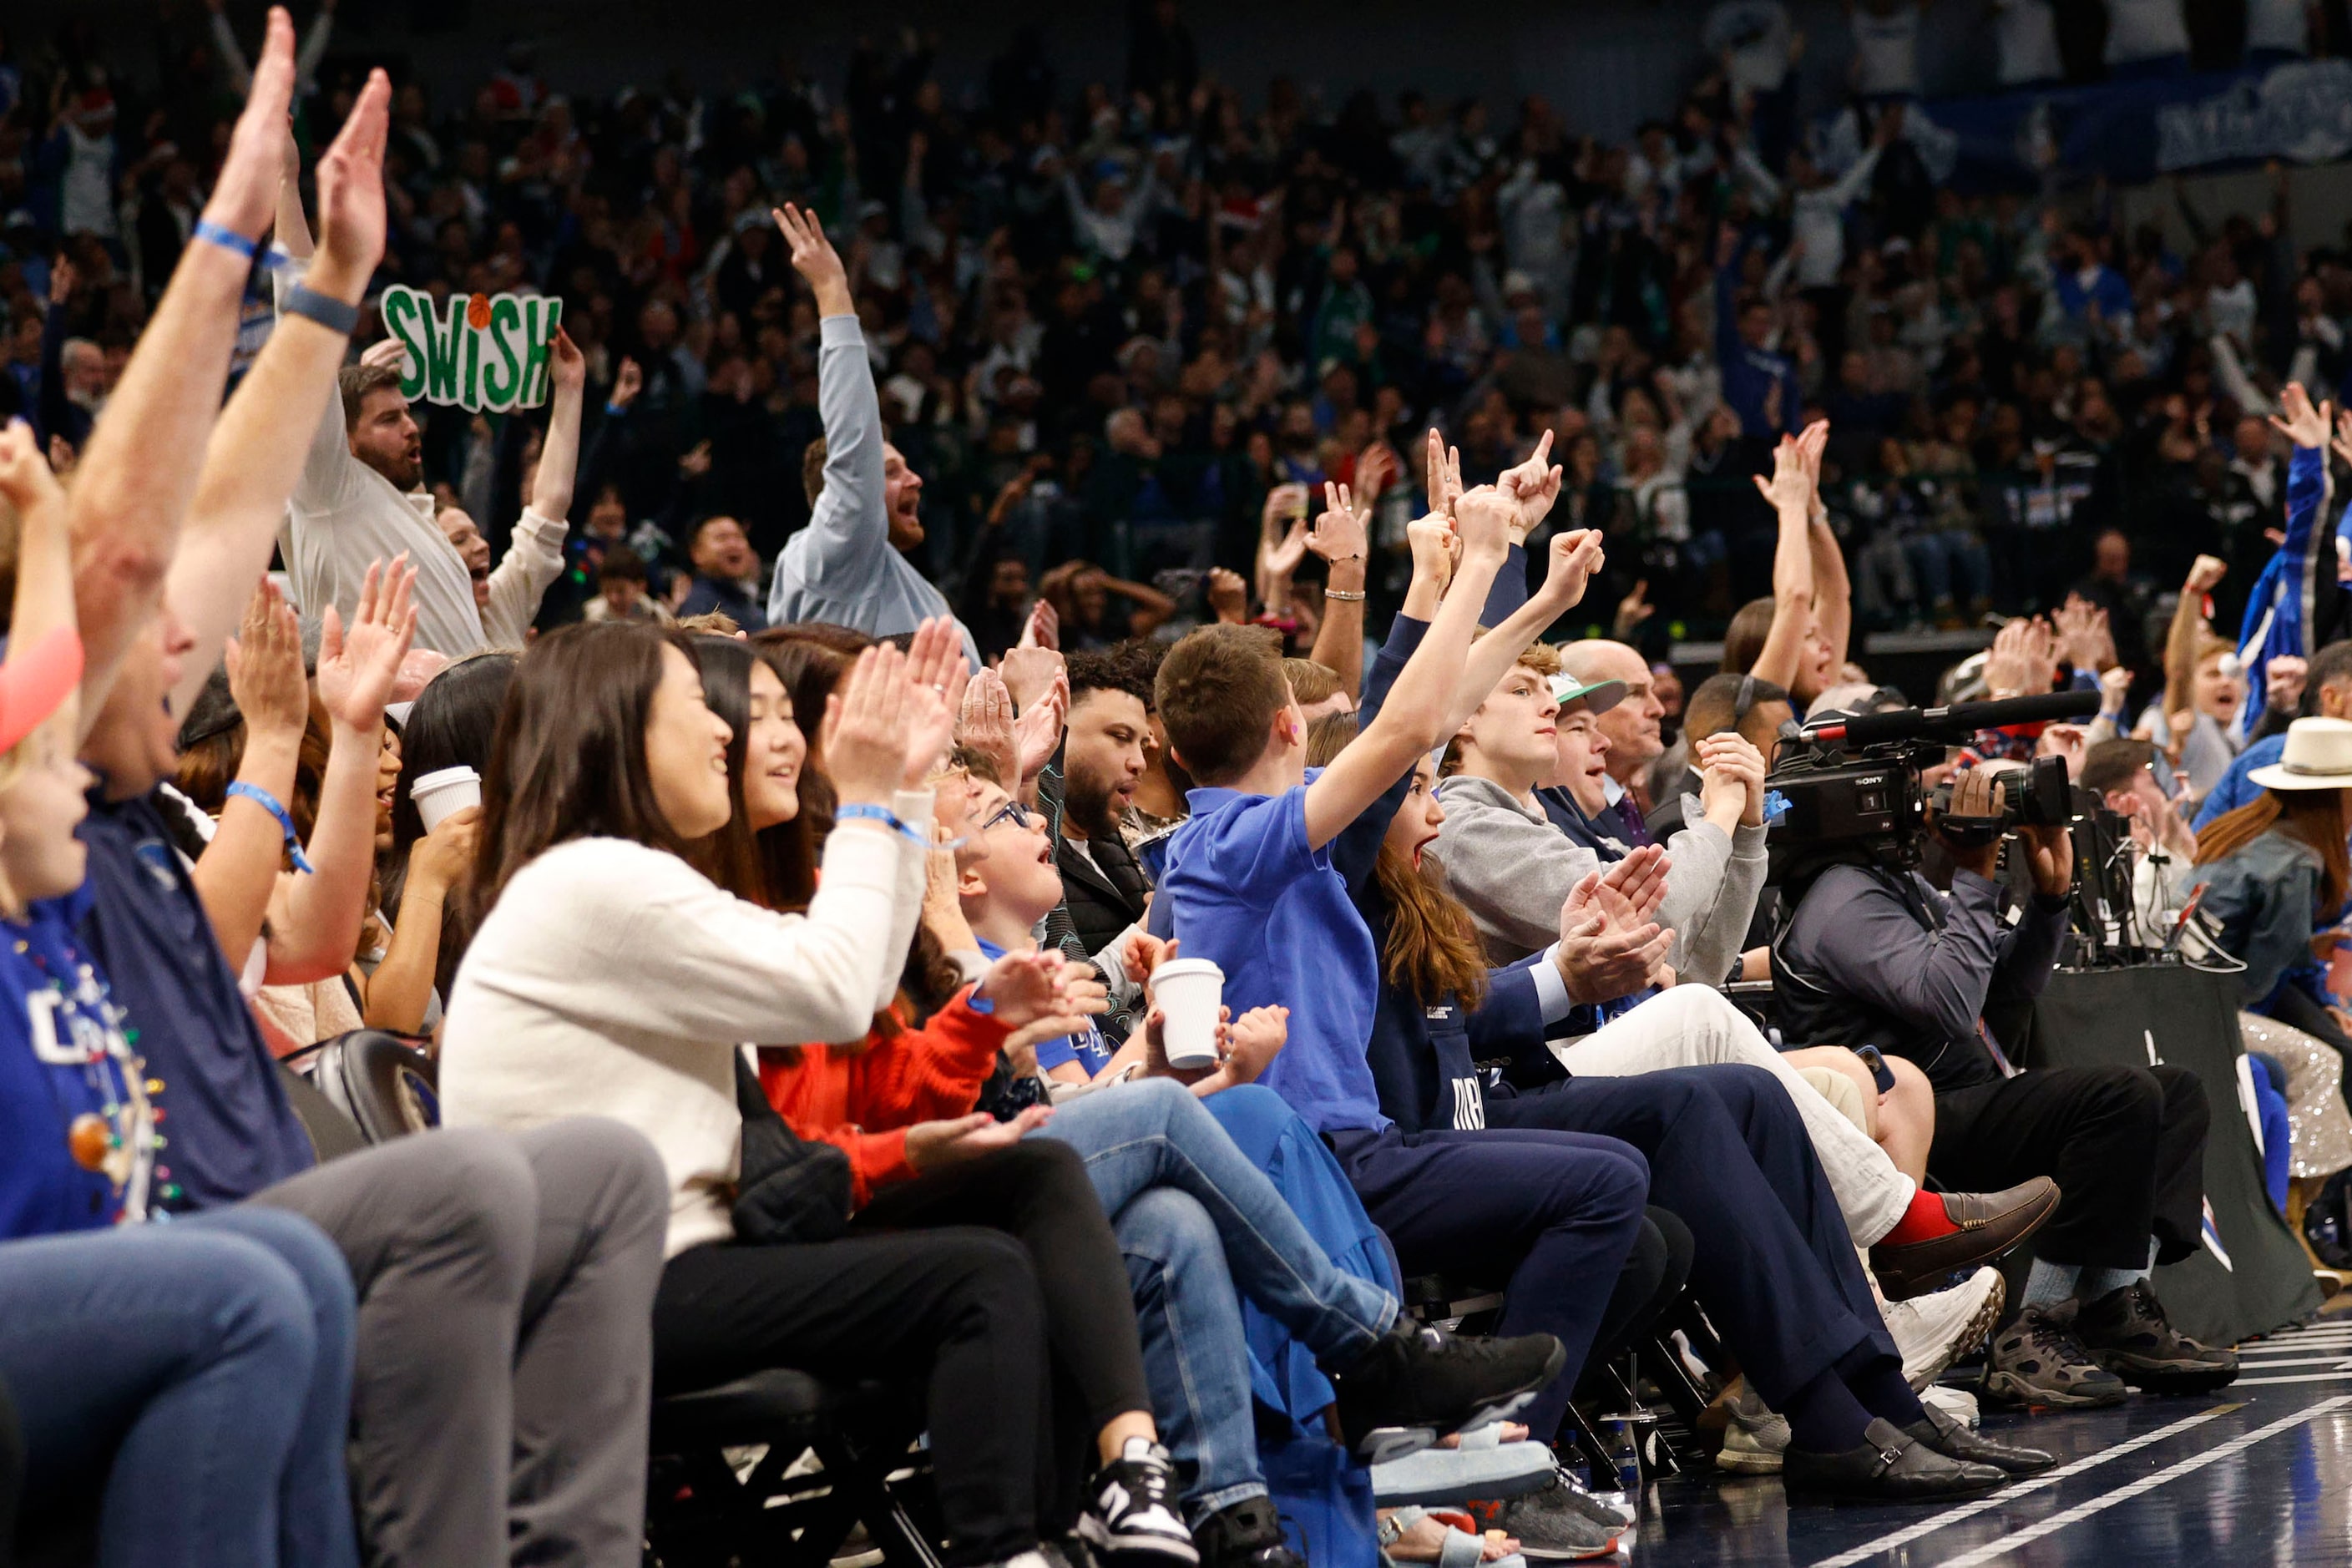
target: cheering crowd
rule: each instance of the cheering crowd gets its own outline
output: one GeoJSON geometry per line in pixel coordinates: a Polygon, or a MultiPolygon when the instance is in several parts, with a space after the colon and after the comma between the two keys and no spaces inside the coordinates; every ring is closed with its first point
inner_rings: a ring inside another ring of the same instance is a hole
{"type": "MultiPolygon", "coordinates": [[[[2209,953],[2235,962],[2284,1205],[2352,1163],[2351,1029],[2326,960],[2352,882],[2352,645],[2330,481],[2336,265],[2232,230],[2188,270],[2136,241],[2125,280],[2103,229],[1944,210],[1948,248],[1904,241],[1899,182],[1848,228],[1842,209],[1905,146],[1898,110],[1835,187],[1805,159],[1781,252],[1748,92],[1717,80],[1633,163],[1529,110],[1509,157],[1466,114],[1381,137],[1350,111],[1300,147],[1295,100],[1255,126],[1196,79],[1172,5],[1139,14],[1136,72],[1151,157],[1124,165],[1129,108],[1091,101],[1083,155],[1055,124],[953,126],[919,58],[862,58],[842,116],[804,82],[720,107],[639,95],[592,134],[514,58],[452,148],[382,71],[313,93],[289,16],[273,8],[215,167],[133,272],[101,230],[5,275],[38,364],[0,447],[13,582],[1,694],[0,1376],[0,1522],[89,1514],[105,1563],[637,1562],[654,1401],[775,1367],[917,1389],[947,1563],[1287,1568],[1298,1452],[1334,1451],[1332,1494],[1394,1562],[1569,1560],[1617,1551],[1634,1515],[1559,1466],[1597,1373],[1687,1288],[1719,1342],[1683,1352],[1725,1414],[1719,1468],[1780,1475],[1790,1499],[1917,1504],[1982,1496],[2057,1462],[1979,1415],[2217,1389],[2237,1361],[2177,1330],[2149,1280],[2201,1246],[2203,1147],[2235,1101],[2181,1068],[2023,1065],[2012,1031],[2068,949],[2077,860],[2065,826],[2008,826],[2021,764],[2050,756],[2127,825],[2128,924],[2157,945],[2195,897],[2209,953]],[[1996,595],[2025,608],[1937,696],[2098,692],[2097,720],[1987,732],[1945,757],[1918,871],[1855,853],[1772,874],[1773,772],[1808,720],[1906,705],[1848,659],[1858,626],[1956,615],[1996,595]],[[375,300],[394,277],[433,291],[559,293],[544,416],[428,409],[375,300]],[[362,1027],[426,1045],[442,1125],[323,1160],[293,1066],[362,1027]],[[1655,655],[1656,609],[1725,624],[1724,670],[1686,691],[1655,655]],[[2156,494],[2184,584],[2168,626],[2116,531],[2156,494]],[[1420,1322],[1407,1284],[1442,1275],[1500,1297],[1488,1333],[1420,1322]],[[2251,245],[2304,317],[2227,316],[2251,245]],[[655,193],[636,218],[609,207],[592,172],[625,159],[655,193]],[[1771,1038],[1724,987],[1772,981],[1771,1038]],[[1495,1452],[1534,1459],[1530,1484],[1496,1489],[1495,1452]]],[[[990,76],[1004,101],[1042,97],[1018,47],[990,76]]]]}

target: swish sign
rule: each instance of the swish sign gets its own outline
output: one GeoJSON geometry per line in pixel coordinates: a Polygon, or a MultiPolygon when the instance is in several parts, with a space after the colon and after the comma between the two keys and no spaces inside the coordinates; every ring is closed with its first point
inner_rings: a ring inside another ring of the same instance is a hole
{"type": "Polygon", "coordinates": [[[381,310],[386,330],[407,349],[402,392],[409,399],[460,406],[471,412],[501,412],[539,406],[546,401],[550,382],[550,348],[562,314],[562,300],[543,296],[456,294],[438,303],[429,295],[400,284],[383,289],[381,310]]]}

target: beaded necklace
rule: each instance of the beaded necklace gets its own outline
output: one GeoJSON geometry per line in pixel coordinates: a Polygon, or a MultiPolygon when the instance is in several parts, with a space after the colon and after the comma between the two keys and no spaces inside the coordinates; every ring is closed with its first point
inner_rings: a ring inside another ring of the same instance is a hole
{"type": "Polygon", "coordinates": [[[27,1022],[35,1058],[46,1065],[77,1068],[102,1110],[70,1111],[51,1081],[69,1156],[79,1168],[106,1176],[122,1205],[118,1223],[136,1223],[148,1217],[151,1169],[156,1197],[168,1203],[182,1195],[167,1167],[152,1163],[168,1141],[156,1129],[166,1114],[152,1101],[165,1087],[161,1079],[143,1077],[146,1064],[132,1050],[139,1032],[124,1027],[127,1013],[112,1001],[106,984],[87,961],[76,961],[70,977],[56,973],[48,958],[21,936],[14,940],[14,951],[47,978],[47,989],[26,994],[27,1022]],[[69,1038],[60,1040],[58,1023],[63,1017],[69,1038]]]}

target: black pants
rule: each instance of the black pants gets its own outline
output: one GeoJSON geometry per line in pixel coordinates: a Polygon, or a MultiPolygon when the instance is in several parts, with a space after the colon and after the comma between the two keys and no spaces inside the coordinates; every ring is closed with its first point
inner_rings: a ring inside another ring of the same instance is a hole
{"type": "MultiPolygon", "coordinates": [[[[1037,1545],[1039,1519],[1066,1489],[1045,1458],[1046,1313],[1034,1264],[1022,1243],[994,1228],[952,1226],[909,1233],[872,1233],[812,1245],[712,1245],[690,1249],[667,1262],[652,1314],[656,1393],[699,1388],[770,1367],[788,1367],[832,1379],[924,1379],[937,1495],[950,1544],[944,1560],[957,1568],[1002,1561],[1037,1545]]],[[[1133,1332],[1122,1283],[1120,1310],[1133,1332]]]]}
{"type": "Polygon", "coordinates": [[[884,1188],[855,1216],[855,1229],[886,1231],[972,1226],[999,1230],[1017,1239],[1027,1253],[1044,1300],[1048,1349],[1055,1370],[1067,1378],[1082,1406],[1089,1437],[1117,1415],[1151,1410],[1125,1258],[1076,1149],[1049,1139],[1032,1139],[987,1156],[947,1165],[912,1182],[884,1188]]]}
{"type": "Polygon", "coordinates": [[[1760,1394],[1776,1408],[1793,1392],[1859,1349],[1900,1361],[1860,1267],[1853,1242],[1798,1111],[1778,1077],[1759,1068],[1727,1063],[1611,1078],[1576,1078],[1530,1094],[1486,1101],[1489,1127],[1546,1128],[1605,1135],[1633,1145],[1649,1163],[1651,1203],[1684,1221],[1693,1238],[1690,1283],[1760,1394]]]}
{"type": "Polygon", "coordinates": [[[1937,1126],[1929,1160],[1930,1174],[1952,1191],[1996,1191],[2044,1174],[2055,1180],[2063,1193],[2057,1212],[2035,1237],[2035,1255],[2054,1264],[2128,1270],[2147,1267],[2148,1237],[2157,1238],[2158,1262],[2175,1262],[2197,1249],[2201,1231],[2204,1146],[2211,1116],[2208,1098],[2196,1074],[2181,1068],[2101,1066],[2042,1068],[1936,1096],[1937,1126]]]}

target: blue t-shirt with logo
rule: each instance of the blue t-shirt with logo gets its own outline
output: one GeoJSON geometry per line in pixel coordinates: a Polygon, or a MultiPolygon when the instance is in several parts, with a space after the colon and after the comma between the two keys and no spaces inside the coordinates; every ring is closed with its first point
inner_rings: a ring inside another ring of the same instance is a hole
{"type": "Polygon", "coordinates": [[[74,938],[74,925],[89,907],[88,886],[69,896],[32,904],[23,920],[0,920],[0,1239],[93,1229],[144,1218],[155,1171],[152,1121],[145,1091],[145,1070],[129,1041],[104,978],[74,938]],[[90,1169],[74,1156],[77,1123],[99,1166],[90,1169]]]}
{"type": "Polygon", "coordinates": [[[237,1202],[316,1164],[315,1151],[289,1101],[277,1068],[223,955],[170,828],[151,795],[109,804],[95,791],[79,835],[89,849],[88,904],[76,933],[111,985],[151,1075],[167,1084],[166,1159],[178,1192],[165,1206],[203,1209],[237,1202]]]}
{"type": "MultiPolygon", "coordinates": [[[[1090,1080],[1102,1072],[1116,1053],[1095,1022],[1089,1017],[1084,1032],[1038,1043],[1034,1049],[1038,1070],[1046,1072],[1058,1066],[1074,1062],[1082,1068],[1090,1080]]],[[[1006,950],[982,938],[974,937],[982,954],[992,963],[1005,956],[1006,950]]],[[[988,1011],[984,1000],[975,997],[971,1003],[978,1010],[988,1011]]]]}

